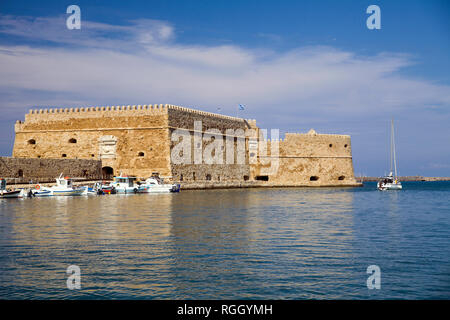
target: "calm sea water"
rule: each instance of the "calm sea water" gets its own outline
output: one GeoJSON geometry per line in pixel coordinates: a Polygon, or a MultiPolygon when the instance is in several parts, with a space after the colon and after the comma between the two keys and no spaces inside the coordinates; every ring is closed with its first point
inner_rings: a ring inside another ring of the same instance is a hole
{"type": "Polygon", "coordinates": [[[405,182],[403,192],[377,192],[374,183],[367,183],[363,188],[285,189],[247,189],[196,191],[183,191],[179,194],[44,198],[0,200],[0,298],[9,299],[321,299],[450,299],[450,182],[405,182]],[[381,270],[381,290],[369,290],[366,286],[368,265],[378,265],[381,270]],[[78,265],[81,270],[81,290],[69,290],[66,285],[68,265],[78,265]]]}

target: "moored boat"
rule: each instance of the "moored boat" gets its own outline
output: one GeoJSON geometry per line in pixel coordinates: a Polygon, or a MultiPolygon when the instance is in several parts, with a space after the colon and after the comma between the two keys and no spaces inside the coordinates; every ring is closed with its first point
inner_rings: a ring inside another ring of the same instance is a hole
{"type": "Polygon", "coordinates": [[[22,198],[23,196],[23,191],[21,190],[7,190],[6,187],[6,179],[0,179],[0,198],[22,198]]]}
{"type": "Polygon", "coordinates": [[[388,176],[383,177],[378,181],[377,186],[378,190],[384,191],[389,190],[402,190],[402,184],[398,179],[397,172],[397,168],[395,148],[394,129],[394,124],[392,119],[391,121],[391,134],[390,157],[390,172],[388,176]]]}
{"type": "Polygon", "coordinates": [[[139,193],[139,186],[135,185],[136,177],[132,177],[124,176],[121,175],[117,177],[114,177],[114,181],[110,184],[116,191],[116,193],[125,194],[132,194],[139,193]]]}
{"type": "Polygon", "coordinates": [[[144,183],[139,185],[139,192],[142,193],[160,193],[179,192],[180,190],[180,185],[178,184],[164,184],[164,182],[162,178],[161,179],[158,175],[154,175],[147,179],[146,179],[144,183]]]}
{"type": "Polygon", "coordinates": [[[93,187],[84,186],[85,190],[83,194],[88,195],[96,195],[111,194],[115,194],[116,192],[115,188],[109,185],[104,185],[104,184],[100,182],[96,182],[93,187]]]}
{"type": "Polygon", "coordinates": [[[32,195],[37,197],[48,196],[77,196],[81,195],[85,192],[85,188],[75,188],[73,185],[73,180],[68,177],[63,177],[62,174],[56,179],[56,186],[48,187],[36,185],[35,189],[31,190],[32,195]]]}

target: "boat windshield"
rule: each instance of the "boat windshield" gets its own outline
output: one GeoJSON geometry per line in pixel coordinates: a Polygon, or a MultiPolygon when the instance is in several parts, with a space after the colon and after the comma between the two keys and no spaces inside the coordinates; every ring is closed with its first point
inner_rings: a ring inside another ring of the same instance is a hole
{"type": "Polygon", "coordinates": [[[393,183],[393,178],[391,177],[384,177],[379,180],[379,181],[383,183],[393,183]]]}

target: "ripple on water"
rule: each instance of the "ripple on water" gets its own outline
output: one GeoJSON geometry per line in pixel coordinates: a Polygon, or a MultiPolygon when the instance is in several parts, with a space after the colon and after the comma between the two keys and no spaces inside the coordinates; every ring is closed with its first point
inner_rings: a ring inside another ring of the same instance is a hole
{"type": "Polygon", "coordinates": [[[27,199],[16,201],[0,201],[0,297],[8,299],[268,299],[381,299],[385,298],[448,299],[450,290],[450,183],[405,183],[403,192],[378,192],[370,182],[364,188],[344,189],[307,189],[303,188],[184,191],[179,194],[27,199]],[[382,273],[382,290],[370,291],[366,288],[367,267],[372,264],[380,266],[382,273]],[[73,263],[81,268],[82,290],[68,290],[66,268],[73,263]]]}

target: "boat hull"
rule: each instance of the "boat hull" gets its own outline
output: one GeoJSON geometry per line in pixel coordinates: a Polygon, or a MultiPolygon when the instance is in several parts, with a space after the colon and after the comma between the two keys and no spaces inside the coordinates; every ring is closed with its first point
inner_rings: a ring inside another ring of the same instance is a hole
{"type": "Polygon", "coordinates": [[[20,198],[22,197],[22,193],[21,190],[18,190],[14,191],[5,191],[0,193],[0,198],[20,198]]]}
{"type": "Polygon", "coordinates": [[[35,197],[45,197],[52,196],[52,195],[51,191],[34,191],[33,193],[32,191],[32,196],[35,197]]]}
{"type": "Polygon", "coordinates": [[[54,196],[78,196],[83,195],[84,191],[82,188],[81,190],[65,191],[53,191],[52,194],[54,196]]]}
{"type": "Polygon", "coordinates": [[[377,187],[379,191],[397,190],[402,190],[402,185],[399,183],[388,183],[384,184],[378,183],[377,187]]]}
{"type": "Polygon", "coordinates": [[[120,187],[115,187],[116,193],[119,194],[134,194],[139,193],[139,189],[135,187],[130,187],[126,188],[120,187]]]}
{"type": "Polygon", "coordinates": [[[180,186],[178,185],[172,185],[169,184],[165,185],[141,185],[139,189],[139,193],[164,193],[179,192],[180,190],[180,186]]]}
{"type": "Polygon", "coordinates": [[[72,190],[45,190],[51,192],[51,196],[81,196],[86,191],[83,189],[74,189],[72,190]]]}

